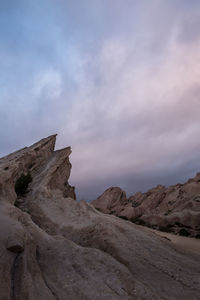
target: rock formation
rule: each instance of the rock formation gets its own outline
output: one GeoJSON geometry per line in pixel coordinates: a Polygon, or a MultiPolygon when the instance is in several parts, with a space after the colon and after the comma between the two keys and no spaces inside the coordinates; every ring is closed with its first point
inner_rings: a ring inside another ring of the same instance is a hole
{"type": "Polygon", "coordinates": [[[95,208],[105,213],[113,214],[138,224],[144,225],[164,231],[173,232],[177,234],[199,238],[200,238],[200,172],[193,179],[189,179],[185,184],[178,184],[173,186],[167,187],[159,185],[145,193],[138,193],[126,199],[124,191],[117,187],[106,190],[102,195],[92,202],[95,208]],[[123,196],[120,201],[121,194],[123,196]],[[114,189],[115,193],[112,193],[114,189]]]}
{"type": "MultiPolygon", "coordinates": [[[[171,242],[156,235],[145,228],[113,216],[104,214],[95,209],[92,205],[83,201],[75,202],[75,191],[68,183],[71,167],[69,156],[71,152],[70,147],[54,152],[56,137],[55,135],[42,140],[30,147],[26,148],[0,159],[0,300],[26,300],[67,300],[85,300],[150,299],[200,299],[200,264],[198,255],[190,255],[175,247],[171,242]]],[[[123,192],[116,201],[120,206],[125,200],[123,192]]]]}
{"type": "Polygon", "coordinates": [[[124,208],[128,203],[126,196],[126,194],[121,188],[117,187],[113,187],[109,188],[100,196],[95,200],[91,202],[95,207],[97,209],[104,213],[118,215],[124,208]]]}

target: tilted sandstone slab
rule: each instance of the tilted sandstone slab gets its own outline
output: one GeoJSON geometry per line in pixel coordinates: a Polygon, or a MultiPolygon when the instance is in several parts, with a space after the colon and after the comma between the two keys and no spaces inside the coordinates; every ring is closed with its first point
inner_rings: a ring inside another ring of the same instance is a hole
{"type": "Polygon", "coordinates": [[[0,160],[0,180],[1,184],[0,205],[0,300],[14,299],[49,300],[53,299],[66,300],[85,300],[150,299],[198,299],[200,295],[199,256],[190,256],[174,248],[173,244],[140,226],[125,221],[113,216],[104,214],[98,211],[90,204],[83,201],[76,202],[74,190],[68,183],[71,167],[69,156],[71,152],[70,147],[54,152],[55,136],[51,136],[30,147],[23,149],[0,160]],[[23,174],[30,172],[32,180],[29,184],[27,190],[23,195],[17,196],[15,192],[16,180],[23,174]]]}

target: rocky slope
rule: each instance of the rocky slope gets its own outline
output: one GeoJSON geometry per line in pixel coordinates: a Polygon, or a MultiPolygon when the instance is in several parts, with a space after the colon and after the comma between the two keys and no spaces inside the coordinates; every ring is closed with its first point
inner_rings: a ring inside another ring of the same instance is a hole
{"type": "Polygon", "coordinates": [[[112,187],[106,190],[102,195],[92,202],[95,208],[105,213],[113,214],[138,224],[144,225],[164,231],[173,232],[177,234],[199,238],[200,238],[200,172],[193,179],[189,179],[185,184],[179,184],[165,188],[165,186],[159,185],[145,193],[137,193],[127,199],[124,191],[117,187],[112,187]]]}
{"type": "MultiPolygon", "coordinates": [[[[146,299],[200,299],[200,264],[198,255],[190,255],[183,252],[169,241],[141,227],[113,216],[103,214],[95,209],[92,205],[83,201],[79,202],[75,201],[75,192],[68,182],[71,166],[69,159],[71,151],[69,147],[58,151],[54,151],[56,136],[51,136],[29,147],[0,159],[0,293],[0,300],[10,299],[47,300],[55,299],[64,300],[87,300],[146,299]]],[[[123,201],[120,196],[119,202],[123,201]]]]}

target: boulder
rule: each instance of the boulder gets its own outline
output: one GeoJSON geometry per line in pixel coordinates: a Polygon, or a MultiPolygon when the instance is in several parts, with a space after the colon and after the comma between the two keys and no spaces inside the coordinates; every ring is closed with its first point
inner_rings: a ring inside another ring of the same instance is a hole
{"type": "Polygon", "coordinates": [[[101,195],[95,200],[91,202],[94,207],[104,213],[114,214],[118,214],[122,209],[123,211],[124,206],[128,203],[126,197],[126,193],[121,188],[117,187],[110,187],[101,195]]]}

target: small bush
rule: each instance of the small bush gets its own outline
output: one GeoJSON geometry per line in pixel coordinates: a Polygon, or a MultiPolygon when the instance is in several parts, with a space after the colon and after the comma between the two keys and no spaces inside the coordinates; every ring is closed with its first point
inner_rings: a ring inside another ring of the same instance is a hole
{"type": "Polygon", "coordinates": [[[24,196],[27,191],[28,186],[29,184],[32,180],[31,174],[29,173],[26,175],[22,174],[17,180],[15,184],[15,191],[18,197],[19,196],[24,196]]]}
{"type": "Polygon", "coordinates": [[[100,212],[103,212],[98,208],[96,207],[94,208],[100,212]]]}
{"type": "Polygon", "coordinates": [[[136,208],[137,207],[141,204],[135,201],[133,202],[132,203],[132,207],[136,208]]]}
{"type": "Polygon", "coordinates": [[[135,218],[131,219],[131,222],[136,223],[134,224],[145,226],[146,225],[147,226],[149,225],[145,223],[145,221],[139,218],[135,218]]]}
{"type": "Polygon", "coordinates": [[[125,216],[117,216],[120,218],[126,220],[127,220],[129,219],[125,216]]]}
{"type": "Polygon", "coordinates": [[[160,231],[166,232],[170,232],[173,231],[169,228],[171,227],[166,226],[159,226],[158,229],[160,231]]]}
{"type": "Polygon", "coordinates": [[[179,231],[179,235],[184,236],[188,236],[191,234],[184,228],[183,228],[179,231]]]}
{"type": "Polygon", "coordinates": [[[171,228],[175,225],[172,224],[169,224],[168,223],[167,228],[171,228]]]}

